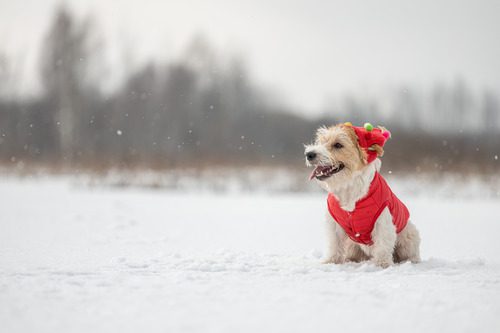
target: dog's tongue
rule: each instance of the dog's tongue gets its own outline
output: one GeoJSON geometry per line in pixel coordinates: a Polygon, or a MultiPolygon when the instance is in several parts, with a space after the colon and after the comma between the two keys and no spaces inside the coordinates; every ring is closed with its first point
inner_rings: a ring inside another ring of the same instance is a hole
{"type": "Polygon", "coordinates": [[[318,173],[319,173],[327,167],[321,166],[317,166],[311,173],[309,179],[310,180],[314,179],[318,173]]]}

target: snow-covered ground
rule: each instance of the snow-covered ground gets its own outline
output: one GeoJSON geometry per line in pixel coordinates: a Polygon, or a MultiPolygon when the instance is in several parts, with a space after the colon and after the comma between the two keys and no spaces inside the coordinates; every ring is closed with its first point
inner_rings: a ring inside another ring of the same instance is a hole
{"type": "Polygon", "coordinates": [[[421,231],[423,262],[416,265],[404,264],[383,270],[369,264],[323,265],[319,264],[324,242],[322,230],[326,196],[318,193],[287,194],[269,193],[245,193],[217,194],[131,188],[77,186],[69,178],[27,179],[4,178],[0,185],[0,332],[7,332],[310,332],[496,332],[500,331],[500,199],[487,195],[478,197],[437,195],[439,188],[423,187],[413,195],[407,193],[403,198],[410,208],[413,220],[421,231]]]}

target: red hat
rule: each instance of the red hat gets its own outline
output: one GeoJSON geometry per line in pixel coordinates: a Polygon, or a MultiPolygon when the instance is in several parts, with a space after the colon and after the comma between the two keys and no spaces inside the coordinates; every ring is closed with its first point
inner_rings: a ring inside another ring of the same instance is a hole
{"type": "Polygon", "coordinates": [[[377,157],[377,151],[371,146],[376,145],[383,147],[386,141],[391,137],[391,133],[383,127],[374,128],[370,123],[365,123],[363,127],[354,126],[349,122],[343,124],[353,128],[358,138],[358,142],[360,146],[364,149],[367,154],[367,159],[368,163],[374,161],[377,157]]]}

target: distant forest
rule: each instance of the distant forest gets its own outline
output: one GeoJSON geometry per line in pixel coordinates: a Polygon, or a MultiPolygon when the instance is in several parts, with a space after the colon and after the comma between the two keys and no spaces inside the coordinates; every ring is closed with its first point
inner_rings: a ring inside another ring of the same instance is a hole
{"type": "Polygon", "coordinates": [[[91,19],[77,20],[65,6],[56,11],[42,46],[39,62],[39,75],[43,91],[35,97],[16,97],[8,93],[17,84],[9,58],[0,52],[0,160],[2,164],[23,168],[41,166],[104,170],[111,168],[159,168],[202,167],[218,165],[281,165],[298,166],[303,164],[303,144],[311,141],[318,125],[349,121],[359,124],[369,121],[374,124],[382,124],[392,131],[394,137],[387,145],[385,158],[391,167],[415,170],[444,170],[499,171],[500,105],[498,96],[490,91],[473,91],[462,79],[450,84],[439,84],[424,92],[409,86],[377,96],[367,96],[362,92],[329,101],[320,117],[312,119],[299,110],[291,110],[269,97],[270,93],[252,82],[243,61],[237,57],[221,59],[216,57],[208,42],[202,38],[194,38],[177,61],[161,63],[150,62],[128,75],[120,86],[111,92],[103,92],[100,82],[107,71],[98,71],[103,48],[91,19]]]}

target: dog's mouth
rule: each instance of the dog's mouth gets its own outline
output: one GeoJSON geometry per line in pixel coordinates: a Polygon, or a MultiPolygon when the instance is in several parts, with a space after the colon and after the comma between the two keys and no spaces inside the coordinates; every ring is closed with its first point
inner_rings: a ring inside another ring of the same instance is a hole
{"type": "Polygon", "coordinates": [[[334,166],[333,165],[327,166],[316,166],[314,170],[312,172],[309,179],[311,180],[314,178],[319,179],[317,180],[322,180],[326,179],[339,172],[345,167],[343,163],[341,162],[334,166]]]}

